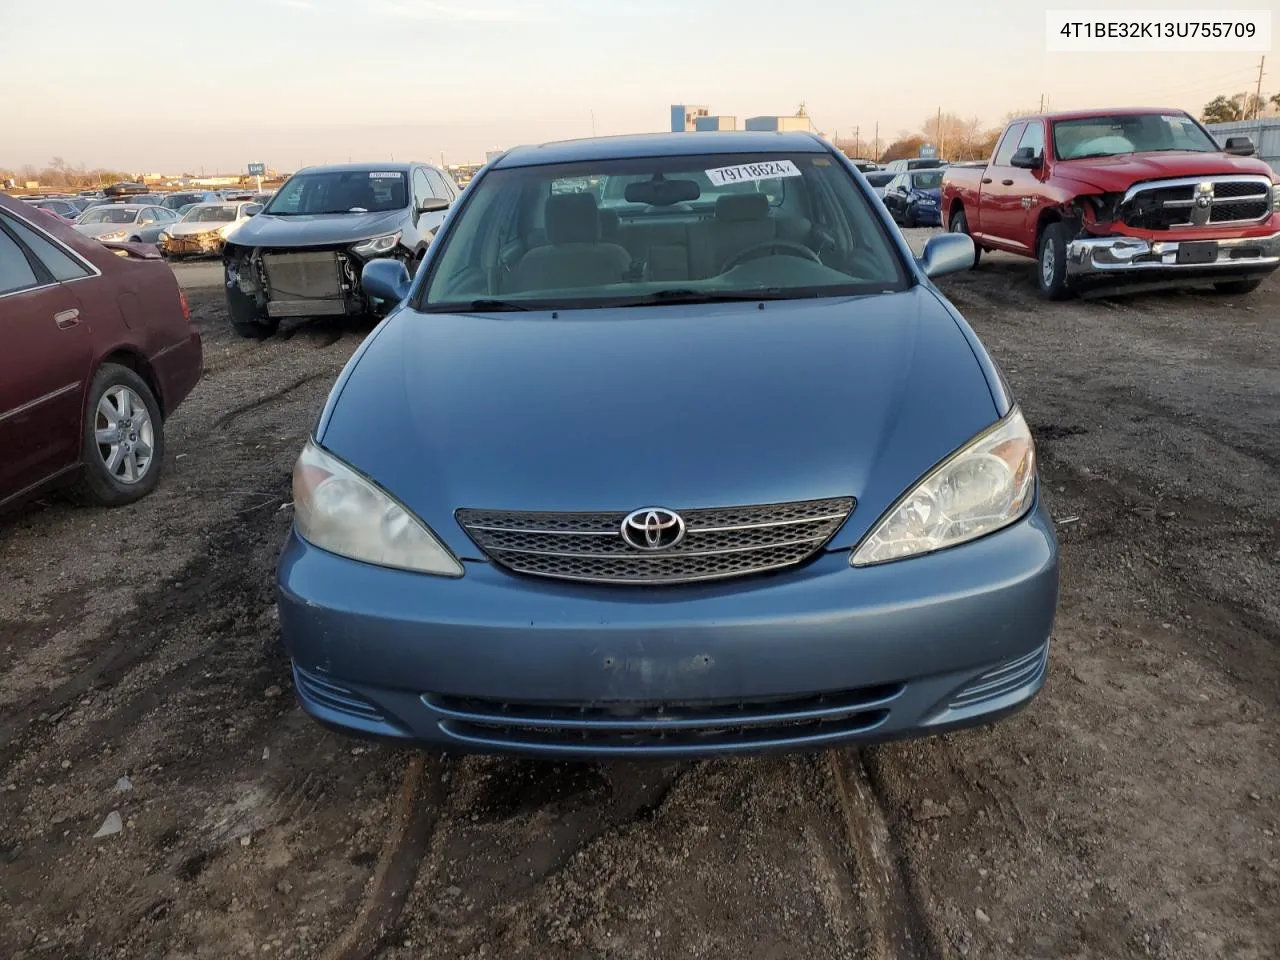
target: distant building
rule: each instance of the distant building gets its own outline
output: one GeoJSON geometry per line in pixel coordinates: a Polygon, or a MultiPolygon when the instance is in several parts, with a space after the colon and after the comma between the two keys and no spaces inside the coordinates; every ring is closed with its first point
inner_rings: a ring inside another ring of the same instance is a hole
{"type": "Polygon", "coordinates": [[[491,162],[501,156],[506,151],[500,150],[490,150],[485,152],[485,163],[491,162]]]}
{"type": "Polygon", "coordinates": [[[705,116],[695,118],[695,131],[731,131],[737,129],[737,121],[735,116],[705,116]]]}
{"type": "Polygon", "coordinates": [[[710,114],[710,107],[698,105],[671,105],[671,132],[691,132],[697,129],[696,124],[699,118],[707,118],[710,114]]]}
{"type": "Polygon", "coordinates": [[[777,131],[781,132],[800,131],[809,132],[813,130],[810,116],[804,115],[795,115],[793,116],[760,116],[748,118],[745,122],[745,130],[752,131],[777,131]]]}

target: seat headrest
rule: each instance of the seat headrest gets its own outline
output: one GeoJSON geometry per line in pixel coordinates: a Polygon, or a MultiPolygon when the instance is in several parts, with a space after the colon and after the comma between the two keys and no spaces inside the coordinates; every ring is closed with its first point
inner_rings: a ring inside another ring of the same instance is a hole
{"type": "Polygon", "coordinates": [[[599,241],[601,236],[601,222],[594,193],[571,193],[549,196],[545,206],[545,215],[547,238],[553,244],[576,243],[594,243],[599,241]]]}
{"type": "Polygon", "coordinates": [[[730,194],[719,197],[716,202],[715,215],[716,220],[733,221],[750,221],[767,219],[769,212],[769,197],[765,194],[755,193],[751,194],[730,194]]]}

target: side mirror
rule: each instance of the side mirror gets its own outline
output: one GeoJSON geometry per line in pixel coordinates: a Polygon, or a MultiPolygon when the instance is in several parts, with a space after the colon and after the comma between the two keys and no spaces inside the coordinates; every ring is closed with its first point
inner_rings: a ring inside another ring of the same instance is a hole
{"type": "Polygon", "coordinates": [[[392,303],[397,303],[404,299],[410,288],[412,282],[407,269],[401,261],[392,258],[370,260],[364,267],[361,276],[361,288],[367,296],[392,303]]]}
{"type": "Polygon", "coordinates": [[[417,208],[418,213],[427,213],[440,211],[448,209],[450,205],[450,201],[441,198],[431,197],[426,197],[421,200],[417,208]]]}
{"type": "Polygon", "coordinates": [[[1023,147],[1016,150],[1010,162],[1012,167],[1034,170],[1040,169],[1043,165],[1043,154],[1030,147],[1023,147]]]}
{"type": "Polygon", "coordinates": [[[1251,156],[1255,155],[1256,151],[1255,147],[1250,137],[1246,136],[1234,136],[1226,138],[1224,150],[1228,154],[1239,156],[1251,156]]]}
{"type": "Polygon", "coordinates": [[[926,245],[918,261],[926,276],[934,278],[970,269],[975,265],[975,244],[967,234],[955,233],[947,233],[932,238],[926,245]]]}

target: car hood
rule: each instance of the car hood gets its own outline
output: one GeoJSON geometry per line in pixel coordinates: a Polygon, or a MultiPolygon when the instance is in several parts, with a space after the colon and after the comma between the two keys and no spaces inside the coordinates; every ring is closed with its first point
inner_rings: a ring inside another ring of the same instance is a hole
{"type": "Polygon", "coordinates": [[[223,226],[234,225],[234,221],[230,222],[224,221],[212,221],[194,222],[178,222],[165,227],[166,232],[173,236],[188,236],[214,232],[223,226]]]}
{"type": "Polygon", "coordinates": [[[336,388],[317,435],[322,445],[378,482],[425,521],[462,557],[480,557],[453,517],[457,508],[626,512],[653,504],[678,509],[854,496],[859,505],[830,546],[851,547],[886,508],[928,469],[998,418],[994,396],[967,337],[931,288],[917,286],[905,292],[859,298],[742,304],[564,311],[556,321],[549,314],[443,315],[401,310],[386,320],[336,388]]]}
{"type": "Polygon", "coordinates": [[[1104,192],[1123,192],[1136,183],[1156,179],[1205,176],[1250,174],[1271,177],[1271,169],[1263,162],[1253,158],[1237,157],[1220,153],[1180,152],[1130,154],[1112,157],[1062,161],[1055,166],[1053,175],[1092,186],[1104,192]]]}
{"type": "Polygon", "coordinates": [[[136,223],[104,223],[78,224],[73,225],[75,230],[89,237],[97,237],[102,235],[119,231],[128,232],[139,228],[136,223]]]}
{"type": "Polygon", "coordinates": [[[264,212],[250,218],[237,230],[236,242],[243,245],[300,247],[350,243],[395,232],[407,214],[407,210],[394,210],[385,212],[288,216],[274,216],[264,212]]]}

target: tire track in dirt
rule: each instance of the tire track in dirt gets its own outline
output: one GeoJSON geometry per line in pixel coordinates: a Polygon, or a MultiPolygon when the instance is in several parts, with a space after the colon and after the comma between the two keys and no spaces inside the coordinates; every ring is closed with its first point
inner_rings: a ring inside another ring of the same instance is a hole
{"type": "Polygon", "coordinates": [[[842,825],[854,863],[864,910],[868,946],[873,956],[885,960],[933,960],[946,956],[942,942],[934,933],[920,901],[904,855],[891,831],[877,790],[862,753],[832,751],[826,754],[828,774],[842,814],[842,825]]]}
{"type": "Polygon", "coordinates": [[[264,406],[285,398],[295,391],[317,380],[334,376],[330,371],[321,371],[303,375],[276,389],[232,409],[218,417],[214,422],[214,429],[225,429],[239,418],[264,406]]]}
{"type": "Polygon", "coordinates": [[[375,954],[386,935],[396,927],[431,841],[444,799],[447,762],[435,754],[415,752],[407,763],[391,827],[380,854],[367,895],[351,925],[323,954],[323,960],[366,960],[375,954]]]}

